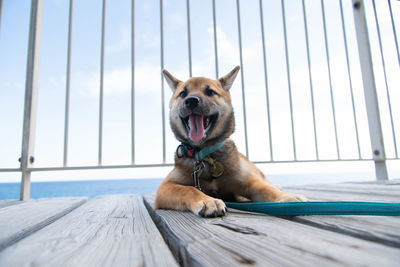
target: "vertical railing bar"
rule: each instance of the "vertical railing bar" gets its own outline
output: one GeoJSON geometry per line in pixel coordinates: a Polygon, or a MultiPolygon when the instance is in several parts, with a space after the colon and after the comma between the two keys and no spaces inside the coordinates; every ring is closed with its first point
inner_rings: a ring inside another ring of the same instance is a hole
{"type": "Polygon", "coordinates": [[[287,30],[286,22],[285,9],[284,0],[281,0],[282,17],[284,29],[285,50],[286,66],[288,85],[289,97],[290,113],[291,119],[292,139],[293,150],[294,160],[295,162],[297,159],[296,145],[295,136],[294,122],[293,109],[292,97],[291,86],[291,79],[289,61],[288,49],[287,30]]]}
{"type": "Polygon", "coordinates": [[[398,62],[400,66],[400,55],[398,41],[397,37],[397,33],[395,23],[393,17],[391,2],[391,0],[388,0],[389,10],[391,19],[392,29],[394,37],[396,49],[398,61],[398,62]]]}
{"type": "Polygon", "coordinates": [[[190,16],[190,7],[189,0],[186,1],[187,13],[187,26],[188,44],[188,50],[189,68],[189,76],[192,77],[192,59],[191,42],[191,33],[190,16]]]}
{"type": "Polygon", "coordinates": [[[105,20],[106,4],[106,0],[102,0],[102,19],[101,40],[101,46],[100,67],[100,87],[99,108],[99,124],[98,157],[98,165],[102,165],[102,143],[103,135],[102,137],[103,119],[103,104],[104,82],[104,54],[105,32],[105,20]]]}
{"type": "Polygon", "coordinates": [[[2,15],[2,6],[3,0],[0,0],[0,32],[1,34],[1,29],[2,15]]]}
{"type": "Polygon", "coordinates": [[[394,125],[393,120],[392,110],[391,99],[389,90],[388,86],[386,70],[386,63],[384,58],[382,42],[381,38],[381,34],[377,16],[375,1],[376,0],[372,0],[373,7],[375,20],[375,23],[377,30],[379,47],[380,49],[381,60],[383,68],[384,79],[385,83],[386,95],[388,103],[389,114],[390,118],[392,134],[394,145],[394,147],[396,158],[398,157],[397,144],[394,125]]]}
{"type": "Polygon", "coordinates": [[[21,155],[20,162],[21,160],[21,168],[22,174],[21,181],[20,200],[28,200],[30,197],[30,189],[31,171],[29,170],[34,162],[35,129],[36,125],[37,97],[40,61],[41,26],[42,20],[42,14],[43,0],[32,0],[31,2],[29,34],[26,72],[24,108],[23,127],[21,155]]]}
{"type": "Polygon", "coordinates": [[[310,56],[309,37],[308,30],[308,26],[306,12],[305,2],[306,1],[302,0],[303,18],[304,27],[307,53],[308,74],[309,78],[310,91],[311,97],[311,101],[313,120],[314,141],[315,147],[316,159],[319,160],[319,149],[317,135],[316,126],[316,122],[314,96],[314,92],[312,80],[311,61],[310,56]]]}
{"type": "Polygon", "coordinates": [[[325,50],[327,62],[330,91],[331,105],[332,109],[334,126],[335,134],[336,149],[337,155],[337,159],[339,160],[341,159],[341,155],[340,155],[338,138],[337,129],[337,125],[335,107],[335,103],[333,93],[332,80],[331,73],[329,47],[327,36],[326,19],[325,14],[325,10],[323,0],[321,0],[321,4],[323,23],[324,32],[325,50]]]}
{"type": "Polygon", "coordinates": [[[241,70],[241,77],[242,97],[243,113],[244,125],[245,145],[246,158],[247,157],[249,157],[248,146],[247,127],[246,106],[245,96],[244,75],[243,61],[242,48],[242,43],[241,28],[240,15],[240,11],[239,0],[236,1],[237,5],[237,13],[238,29],[239,49],[240,62],[241,70]]]}
{"type": "Polygon", "coordinates": [[[70,96],[70,81],[71,59],[71,55],[72,33],[72,29],[73,7],[73,0],[70,0],[69,2],[68,35],[67,58],[66,81],[66,89],[65,106],[65,110],[64,133],[64,147],[63,162],[63,166],[66,167],[67,166],[68,154],[68,146],[69,124],[69,118],[70,96]]]}
{"type": "Polygon", "coordinates": [[[359,135],[357,121],[357,114],[356,114],[354,98],[353,85],[350,72],[350,62],[348,52],[348,45],[346,31],[344,17],[343,9],[342,0],[339,0],[341,17],[342,29],[343,36],[345,48],[346,61],[347,65],[347,70],[349,82],[351,96],[352,108],[354,125],[356,133],[356,137],[358,153],[358,158],[361,159],[361,155],[359,139],[359,135]]]}
{"type": "Polygon", "coordinates": [[[265,45],[264,21],[263,14],[262,0],[259,0],[260,18],[261,31],[262,41],[262,45],[264,69],[264,74],[266,93],[266,101],[267,109],[268,129],[269,138],[270,156],[270,161],[274,161],[273,158],[273,149],[272,142],[271,123],[270,113],[269,94],[268,82],[267,63],[267,57],[265,45]]]}
{"type": "Polygon", "coordinates": [[[371,49],[366,18],[364,2],[363,0],[352,0],[353,8],[353,15],[357,38],[358,49],[363,85],[366,109],[367,113],[369,132],[372,154],[372,158],[375,164],[376,181],[388,181],[388,176],[384,144],[379,106],[376,87],[374,71],[371,53],[371,49]]]}
{"type": "Polygon", "coordinates": [[[213,16],[213,20],[214,38],[214,49],[215,59],[215,63],[216,79],[220,78],[219,77],[218,60],[218,55],[217,38],[217,32],[216,17],[216,13],[215,0],[212,0],[213,16]]]}
{"type": "MultiPolygon", "coordinates": [[[[165,120],[165,105],[164,101],[165,95],[164,80],[163,76],[161,71],[161,73],[161,98],[162,128],[163,158],[163,163],[166,163],[166,151],[165,120]]],[[[163,0],[160,0],[160,58],[161,70],[162,71],[164,68],[164,42],[163,29],[164,31],[163,22],[163,0]]]]}
{"type": "Polygon", "coordinates": [[[131,161],[132,165],[135,164],[135,0],[132,0],[131,3],[131,161]]]}
{"type": "MultiPolygon", "coordinates": [[[[388,0],[389,9],[390,13],[392,28],[395,44],[397,55],[398,61],[399,67],[400,65],[400,55],[398,42],[397,35],[396,26],[393,17],[391,2],[391,0],[388,0]]],[[[397,147],[397,142],[395,145],[396,149],[397,147]]]]}

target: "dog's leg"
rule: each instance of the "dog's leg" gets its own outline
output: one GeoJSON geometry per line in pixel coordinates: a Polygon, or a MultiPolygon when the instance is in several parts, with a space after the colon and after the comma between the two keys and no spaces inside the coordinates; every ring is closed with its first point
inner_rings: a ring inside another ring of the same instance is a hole
{"type": "Polygon", "coordinates": [[[185,210],[189,210],[198,215],[204,217],[212,217],[223,216],[226,212],[226,207],[223,201],[212,197],[208,196],[194,187],[190,186],[181,185],[173,183],[167,179],[159,187],[156,194],[155,209],[164,209],[185,210]]]}
{"type": "Polygon", "coordinates": [[[299,202],[308,201],[305,197],[301,195],[284,192],[277,187],[269,183],[265,179],[261,179],[258,175],[253,173],[248,174],[249,179],[249,183],[247,189],[246,195],[254,202],[299,202]]]}
{"type": "Polygon", "coordinates": [[[264,175],[253,163],[249,161],[242,155],[240,159],[241,172],[238,173],[239,177],[236,177],[235,181],[242,181],[237,188],[242,190],[241,194],[247,198],[254,202],[302,202],[307,200],[304,196],[285,192],[281,191],[279,187],[273,185],[273,184],[266,180],[264,175]],[[244,177],[247,179],[241,178],[240,176],[244,177]]]}

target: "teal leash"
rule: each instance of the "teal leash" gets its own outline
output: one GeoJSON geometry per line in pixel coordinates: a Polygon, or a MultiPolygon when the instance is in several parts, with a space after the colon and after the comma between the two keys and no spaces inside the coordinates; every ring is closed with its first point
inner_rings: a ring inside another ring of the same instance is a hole
{"type": "Polygon", "coordinates": [[[312,215],[366,215],[389,216],[400,216],[400,203],[363,202],[352,202],[345,201],[341,202],[253,202],[247,203],[225,202],[226,206],[235,209],[266,214],[270,215],[285,216],[312,215]]]}
{"type": "MultiPolygon", "coordinates": [[[[363,202],[348,202],[344,201],[342,202],[253,202],[247,203],[225,202],[226,206],[235,209],[272,215],[283,216],[312,215],[367,215],[390,216],[400,216],[400,203],[363,202]]],[[[178,146],[176,155],[180,158],[186,156],[195,159],[197,163],[192,174],[194,179],[195,187],[201,191],[198,178],[200,175],[204,167],[203,159],[210,154],[220,149],[225,143],[224,141],[214,146],[208,147],[198,150],[187,144],[182,143],[178,146]]]]}

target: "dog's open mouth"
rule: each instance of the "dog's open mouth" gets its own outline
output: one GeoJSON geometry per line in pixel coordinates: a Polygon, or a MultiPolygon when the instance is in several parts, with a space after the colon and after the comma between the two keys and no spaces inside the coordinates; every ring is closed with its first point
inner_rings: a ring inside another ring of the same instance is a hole
{"type": "Polygon", "coordinates": [[[218,116],[215,114],[216,115],[207,116],[196,114],[192,114],[184,118],[181,118],[183,123],[188,131],[189,135],[189,137],[192,141],[197,142],[201,141],[205,136],[207,132],[211,129],[218,116]]]}

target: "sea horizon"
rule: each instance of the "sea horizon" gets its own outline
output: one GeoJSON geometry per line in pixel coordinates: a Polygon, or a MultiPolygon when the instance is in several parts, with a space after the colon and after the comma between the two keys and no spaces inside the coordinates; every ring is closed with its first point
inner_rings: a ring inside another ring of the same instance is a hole
{"type": "MultiPolygon", "coordinates": [[[[163,178],[133,178],[129,179],[106,179],[96,180],[94,179],[62,181],[31,181],[31,199],[62,197],[73,197],[84,196],[91,198],[101,195],[118,194],[134,194],[142,196],[156,191],[163,178]]],[[[373,178],[365,175],[359,176],[340,175],[336,174],[308,174],[286,175],[271,175],[267,177],[269,181],[278,186],[299,186],[309,184],[327,184],[347,182],[373,181],[373,178]]],[[[19,199],[20,189],[20,182],[0,182],[0,200],[6,200],[19,199]]]]}
{"type": "MultiPolygon", "coordinates": [[[[31,182],[31,199],[62,197],[77,197],[84,196],[91,198],[101,195],[120,194],[134,194],[142,196],[149,193],[155,192],[162,179],[160,178],[150,178],[148,179],[129,179],[107,180],[90,180],[68,181],[49,181],[31,182]]],[[[13,183],[0,183],[0,200],[4,200],[19,199],[20,189],[20,183],[11,182],[13,183]]]]}

